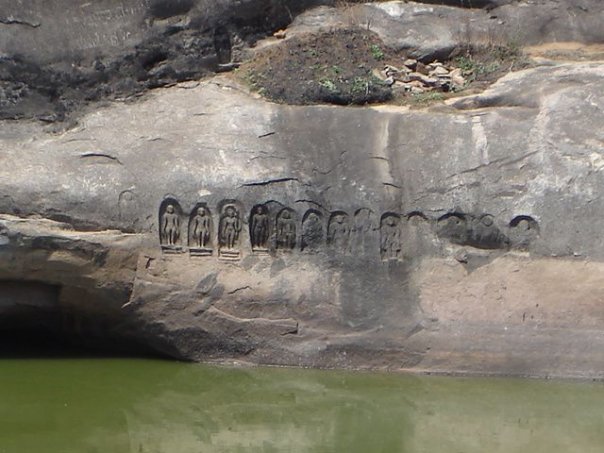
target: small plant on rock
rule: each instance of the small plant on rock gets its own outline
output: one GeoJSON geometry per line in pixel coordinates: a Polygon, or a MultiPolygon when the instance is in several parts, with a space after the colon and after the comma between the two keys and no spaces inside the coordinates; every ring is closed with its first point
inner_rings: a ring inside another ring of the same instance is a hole
{"type": "Polygon", "coordinates": [[[334,93],[338,91],[336,84],[332,80],[328,79],[321,79],[323,80],[319,81],[319,85],[326,89],[330,92],[334,93]]]}
{"type": "Polygon", "coordinates": [[[385,55],[383,51],[377,44],[374,44],[370,46],[370,50],[372,55],[376,60],[380,60],[384,59],[385,55]]]}

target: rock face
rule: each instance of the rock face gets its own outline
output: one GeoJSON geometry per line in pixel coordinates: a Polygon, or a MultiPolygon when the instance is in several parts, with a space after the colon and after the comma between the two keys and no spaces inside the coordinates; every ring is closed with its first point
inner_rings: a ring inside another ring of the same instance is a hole
{"type": "Polygon", "coordinates": [[[290,35],[299,32],[311,32],[344,24],[366,27],[379,34],[386,44],[395,49],[409,50],[412,56],[423,60],[444,59],[458,47],[483,43],[492,44],[530,45],[546,42],[576,41],[586,43],[603,43],[604,31],[601,24],[604,19],[604,12],[598,2],[592,0],[570,1],[501,1],[497,2],[443,1],[435,1],[411,2],[399,1],[368,3],[345,9],[319,8],[308,11],[295,19],[290,35]],[[486,8],[465,9],[454,6],[464,6],[470,3],[486,8]]]}
{"type": "Polygon", "coordinates": [[[221,64],[229,63],[233,57],[240,58],[241,51],[276,28],[287,25],[295,14],[313,5],[324,3],[316,0],[293,1],[261,0],[228,1],[200,0],[123,0],[119,2],[108,0],[89,2],[82,0],[59,0],[24,2],[0,0],[0,119],[35,118],[47,121],[63,120],[67,114],[91,101],[129,97],[148,89],[180,81],[198,78],[219,69],[221,64]]]}
{"type": "Polygon", "coordinates": [[[604,313],[602,307],[604,243],[601,233],[603,223],[604,67],[599,61],[542,66],[509,74],[483,93],[451,100],[432,109],[413,110],[391,106],[360,108],[274,105],[253,96],[227,75],[155,89],[136,101],[121,101],[87,110],[76,123],[59,127],[32,121],[4,121],[0,126],[0,309],[5,320],[27,318],[30,313],[52,313],[56,320],[51,326],[86,338],[111,339],[141,344],[173,357],[194,360],[236,360],[256,363],[332,367],[402,369],[435,372],[602,377],[604,337],[604,313]]]}

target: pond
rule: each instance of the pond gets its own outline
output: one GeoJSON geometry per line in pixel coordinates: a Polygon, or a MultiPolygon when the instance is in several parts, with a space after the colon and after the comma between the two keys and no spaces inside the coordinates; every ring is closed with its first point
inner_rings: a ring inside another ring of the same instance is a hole
{"type": "Polygon", "coordinates": [[[147,359],[114,358],[0,359],[0,453],[133,452],[137,453],[246,452],[341,452],[469,453],[524,452],[536,453],[601,452],[604,445],[604,383],[485,378],[424,377],[395,374],[267,368],[230,368],[147,359]]]}

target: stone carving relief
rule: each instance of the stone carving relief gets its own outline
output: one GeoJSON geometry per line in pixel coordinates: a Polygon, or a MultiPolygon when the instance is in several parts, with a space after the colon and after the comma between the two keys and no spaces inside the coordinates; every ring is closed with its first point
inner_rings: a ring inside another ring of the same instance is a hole
{"type": "Polygon", "coordinates": [[[388,211],[387,213],[383,214],[380,223],[380,251],[382,260],[388,261],[391,260],[402,260],[402,254],[401,231],[400,224],[401,220],[399,215],[388,211]]]}
{"type": "Polygon", "coordinates": [[[268,253],[268,245],[270,234],[269,210],[265,205],[257,205],[252,208],[250,216],[250,222],[249,226],[252,251],[260,253],[268,253]]]}
{"type": "Polygon", "coordinates": [[[133,190],[124,190],[119,194],[118,201],[118,214],[119,220],[128,224],[128,229],[134,230],[136,225],[138,224],[138,218],[137,213],[138,203],[136,195],[133,190]]]}
{"type": "Polygon", "coordinates": [[[349,251],[349,242],[350,234],[349,217],[347,213],[343,211],[337,211],[332,213],[328,225],[327,244],[340,252],[345,253],[349,251]]]}
{"type": "Polygon", "coordinates": [[[240,211],[234,203],[225,203],[221,210],[219,225],[219,256],[224,259],[239,259],[241,254],[239,247],[240,234],[242,229],[242,221],[240,217],[240,211]]]}
{"type": "Polygon", "coordinates": [[[302,223],[302,238],[301,249],[304,251],[317,251],[323,243],[324,232],[323,231],[323,223],[322,214],[318,211],[314,209],[309,209],[304,215],[302,223]]]}
{"type": "Polygon", "coordinates": [[[181,228],[182,208],[177,200],[172,198],[166,198],[160,206],[159,217],[159,221],[160,243],[165,253],[182,253],[181,228]]]}
{"type": "Polygon", "coordinates": [[[539,226],[537,221],[532,217],[524,215],[521,215],[514,218],[509,224],[510,240],[513,247],[521,249],[527,249],[532,241],[539,236],[539,226]]]}
{"type": "Polygon", "coordinates": [[[295,213],[296,212],[289,208],[284,208],[278,213],[276,221],[276,248],[280,250],[290,251],[294,249],[296,245],[297,222],[295,213]]]}
{"type": "MultiPolygon", "coordinates": [[[[459,212],[450,212],[434,221],[418,210],[405,215],[394,212],[385,212],[375,223],[373,211],[367,208],[358,209],[352,217],[344,211],[332,211],[325,228],[323,212],[313,208],[308,209],[300,222],[297,211],[285,206],[272,218],[268,203],[254,205],[250,212],[248,227],[252,253],[268,255],[271,248],[290,252],[296,249],[300,237],[300,251],[317,252],[325,246],[340,253],[364,256],[377,253],[379,231],[379,251],[382,261],[403,260],[403,246],[408,257],[439,251],[440,244],[437,238],[446,239],[455,244],[490,250],[515,248],[526,249],[540,234],[539,224],[533,217],[521,215],[514,217],[505,229],[506,234],[499,229],[493,216],[489,214],[470,214],[459,212]]],[[[173,197],[166,197],[159,206],[159,237],[162,250],[166,253],[181,253],[187,250],[191,256],[211,256],[216,248],[221,259],[238,260],[242,253],[242,239],[248,235],[242,234],[244,221],[242,217],[243,207],[236,200],[225,200],[216,207],[219,218],[216,235],[213,213],[205,202],[196,203],[188,215],[188,232],[186,239],[182,239],[183,219],[185,215],[178,200],[173,197]]]]}
{"type": "Polygon", "coordinates": [[[192,211],[189,222],[189,252],[191,256],[209,256],[213,254],[212,240],[213,234],[213,222],[210,210],[208,208],[205,204],[198,204],[192,211]]]}
{"type": "Polygon", "coordinates": [[[353,225],[351,231],[351,251],[355,253],[363,253],[367,251],[368,241],[369,236],[373,230],[373,212],[367,208],[361,208],[356,211],[354,215],[353,225]]]}

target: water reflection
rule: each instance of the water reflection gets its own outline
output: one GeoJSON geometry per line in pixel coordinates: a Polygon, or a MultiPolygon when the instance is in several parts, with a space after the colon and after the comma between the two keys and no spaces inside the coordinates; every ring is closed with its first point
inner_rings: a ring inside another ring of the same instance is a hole
{"type": "Polygon", "coordinates": [[[282,369],[229,369],[147,360],[118,359],[98,360],[6,360],[0,362],[0,452],[134,452],[139,453],[242,452],[466,452],[549,452],[601,452],[604,444],[604,387],[600,384],[492,379],[421,378],[409,376],[282,369]]]}

